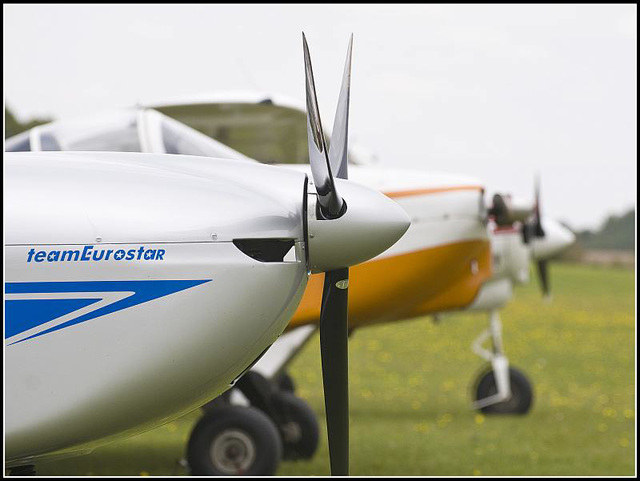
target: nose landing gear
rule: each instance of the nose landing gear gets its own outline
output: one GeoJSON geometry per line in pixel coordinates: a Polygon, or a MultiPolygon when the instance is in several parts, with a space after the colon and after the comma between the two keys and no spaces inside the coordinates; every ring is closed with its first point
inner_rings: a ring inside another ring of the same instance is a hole
{"type": "Polygon", "coordinates": [[[187,449],[187,460],[192,475],[216,476],[247,475],[274,475],[282,455],[282,445],[278,431],[267,416],[256,408],[230,405],[219,405],[207,411],[194,427],[190,437],[187,449]]]}
{"type": "Polygon", "coordinates": [[[475,353],[490,363],[491,367],[481,375],[477,381],[474,393],[475,400],[472,406],[486,414],[525,414],[530,410],[533,399],[533,392],[531,384],[527,378],[521,371],[509,366],[508,358],[504,354],[502,342],[502,326],[498,310],[490,310],[490,325],[488,329],[482,332],[474,342],[472,348],[475,353]],[[492,351],[481,346],[489,337],[492,342],[492,351]]]}
{"type": "Polygon", "coordinates": [[[187,449],[187,461],[192,475],[226,476],[239,475],[270,476],[274,474],[281,460],[291,460],[310,459],[318,448],[319,430],[315,414],[306,402],[293,394],[294,384],[286,374],[273,382],[254,371],[248,371],[237,382],[231,390],[202,407],[205,414],[193,429],[187,449]],[[288,382],[281,382],[284,377],[288,382]]]}

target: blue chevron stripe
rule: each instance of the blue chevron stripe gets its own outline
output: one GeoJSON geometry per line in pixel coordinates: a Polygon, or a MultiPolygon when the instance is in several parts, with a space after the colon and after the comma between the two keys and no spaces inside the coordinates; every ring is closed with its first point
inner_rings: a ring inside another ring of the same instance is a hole
{"type": "MultiPolygon", "coordinates": [[[[18,294],[81,293],[130,292],[131,295],[112,303],[74,318],[11,344],[16,344],[58,330],[178,292],[211,281],[212,280],[155,280],[133,281],[88,281],[66,282],[10,282],[5,284],[5,294],[18,294]]],[[[45,299],[5,299],[5,339],[6,339],[97,302],[104,299],[98,295],[94,298],[85,298],[45,299]]]]}

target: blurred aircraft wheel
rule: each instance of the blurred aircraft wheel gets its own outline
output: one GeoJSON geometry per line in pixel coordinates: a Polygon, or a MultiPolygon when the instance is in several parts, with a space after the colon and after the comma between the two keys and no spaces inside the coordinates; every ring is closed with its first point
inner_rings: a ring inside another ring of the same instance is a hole
{"type": "Polygon", "coordinates": [[[282,391],[293,393],[295,392],[295,383],[292,378],[288,373],[284,372],[279,376],[276,384],[278,389],[282,391]]]}
{"type": "Polygon", "coordinates": [[[248,407],[228,405],[209,410],[198,422],[192,431],[187,448],[187,459],[190,469],[191,475],[218,476],[240,475],[269,476],[275,473],[282,456],[282,443],[277,429],[273,423],[264,413],[253,407],[248,407]]]}
{"type": "MultiPolygon", "coordinates": [[[[520,371],[514,368],[510,367],[509,372],[511,388],[511,396],[508,400],[481,408],[481,411],[486,414],[525,414],[530,410],[533,399],[533,392],[532,387],[527,377],[520,371]]],[[[497,387],[493,371],[491,370],[480,377],[476,388],[476,400],[484,399],[497,393],[497,387]]]]}
{"type": "Polygon", "coordinates": [[[275,391],[272,396],[271,400],[273,408],[277,413],[277,423],[282,437],[283,451],[283,460],[310,459],[317,450],[319,438],[319,430],[316,415],[305,401],[289,392],[283,391],[275,391]]]}

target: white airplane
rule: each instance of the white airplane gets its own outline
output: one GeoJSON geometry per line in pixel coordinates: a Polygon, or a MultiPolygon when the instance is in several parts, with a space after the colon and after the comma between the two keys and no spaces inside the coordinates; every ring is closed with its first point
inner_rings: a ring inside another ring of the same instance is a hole
{"type": "MultiPolygon", "coordinates": [[[[497,311],[511,296],[512,283],[527,280],[530,251],[523,243],[519,221],[531,216],[532,206],[519,207],[515,217],[513,212],[500,213],[497,207],[490,217],[484,204],[482,184],[476,180],[447,175],[378,167],[359,149],[349,148],[349,177],[384,192],[404,207],[414,221],[408,232],[396,245],[373,260],[352,269],[349,306],[351,328],[464,308],[491,310],[490,325],[495,346],[502,346],[497,311]],[[491,219],[487,233],[487,218],[500,217],[500,228],[491,219]]],[[[318,430],[314,414],[304,401],[281,389],[289,378],[284,374],[288,364],[316,330],[323,282],[322,276],[312,276],[302,301],[291,322],[289,330],[236,385],[231,398],[234,404],[250,404],[270,415],[283,440],[285,458],[310,458],[317,448],[318,430]]],[[[101,148],[111,150],[123,149],[112,139],[133,138],[127,145],[128,149],[155,152],[192,153],[197,144],[197,153],[253,161],[245,156],[153,110],[139,109],[89,121],[57,122],[39,128],[7,142],[8,147],[40,148],[43,136],[51,139],[47,144],[66,150],[101,148]],[[128,129],[132,131],[128,136],[116,132],[128,129]]],[[[196,99],[192,105],[183,99],[169,107],[159,107],[210,134],[221,135],[225,140],[271,163],[283,153],[266,140],[298,132],[304,110],[286,98],[259,94],[240,96],[234,94],[206,100],[196,99]]],[[[514,388],[510,393],[510,379],[501,383],[500,396],[494,396],[495,384],[493,370],[479,378],[475,406],[489,412],[522,412],[522,405],[530,406],[528,380],[521,386],[519,372],[511,368],[514,388]]],[[[204,416],[194,431],[188,449],[189,463],[194,474],[207,472],[208,448],[214,441],[212,435],[201,434],[216,416],[204,416]]],[[[495,369],[503,372],[510,370],[503,354],[500,362],[491,362],[495,369]]],[[[249,439],[235,439],[241,453],[249,453],[249,439]]],[[[538,246],[555,242],[552,234],[543,238],[536,237],[532,242],[538,246]]],[[[503,352],[493,353],[475,347],[476,351],[492,359],[503,352]]],[[[299,144],[287,145],[293,156],[301,153],[299,144]]],[[[302,166],[281,165],[301,171],[309,170],[302,166]]],[[[286,160],[305,161],[306,154],[286,160]]],[[[219,405],[222,398],[208,405],[208,410],[219,405]]]]}
{"type": "MultiPolygon", "coordinates": [[[[310,61],[305,43],[310,161],[313,165],[313,182],[304,174],[250,162],[177,155],[89,152],[5,153],[5,465],[17,474],[27,474],[35,462],[87,452],[104,443],[127,437],[175,419],[228,389],[281,334],[302,297],[310,272],[325,272],[327,280],[322,311],[323,372],[333,474],[348,474],[347,306],[349,267],[380,254],[405,233],[411,220],[397,204],[376,191],[346,180],[349,80],[345,73],[331,149],[327,150],[317,106],[310,61]]],[[[224,421],[238,415],[238,407],[230,407],[218,421],[218,443],[210,446],[212,455],[225,458],[213,474],[232,474],[243,468],[230,458],[243,434],[224,427],[224,421]]],[[[276,452],[281,448],[279,436],[258,410],[251,409],[249,432],[257,433],[276,452]]],[[[251,467],[267,472],[273,459],[258,452],[251,467]]]]}
{"type": "Polygon", "coordinates": [[[485,283],[473,303],[465,310],[485,312],[489,314],[489,327],[479,335],[472,345],[473,351],[488,362],[490,367],[477,379],[473,407],[489,414],[524,414],[528,412],[533,400],[533,392],[530,382],[522,372],[510,366],[503,347],[501,318],[499,312],[513,297],[514,285],[528,283],[531,260],[536,263],[545,300],[550,300],[550,290],[548,274],[548,262],[574,243],[575,235],[556,220],[541,218],[539,187],[536,181],[534,206],[524,202],[514,201],[510,196],[495,194],[490,212],[491,217],[493,272],[491,279],[485,283]],[[489,339],[491,343],[491,350],[482,346],[489,339]]]}

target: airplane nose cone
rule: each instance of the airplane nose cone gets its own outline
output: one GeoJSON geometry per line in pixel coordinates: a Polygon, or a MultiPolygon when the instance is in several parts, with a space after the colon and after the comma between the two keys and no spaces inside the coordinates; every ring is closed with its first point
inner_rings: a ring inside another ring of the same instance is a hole
{"type": "Polygon", "coordinates": [[[574,243],[576,238],[573,232],[555,220],[549,219],[543,219],[543,228],[545,232],[545,236],[541,238],[534,238],[533,243],[533,257],[537,260],[547,259],[555,256],[559,254],[574,243]]]}
{"type": "MultiPolygon", "coordinates": [[[[346,211],[340,218],[331,220],[318,219],[314,202],[310,200],[308,208],[309,220],[309,264],[311,272],[320,272],[354,265],[371,259],[382,253],[398,241],[410,226],[411,220],[405,211],[395,202],[379,192],[355,183],[336,179],[337,187],[347,206],[346,211]]],[[[311,200],[316,196],[310,196],[311,200]]]]}
{"type": "Polygon", "coordinates": [[[576,241],[576,237],[574,233],[563,225],[559,225],[560,228],[558,234],[558,243],[561,247],[561,251],[565,249],[572,245],[576,241]]]}

